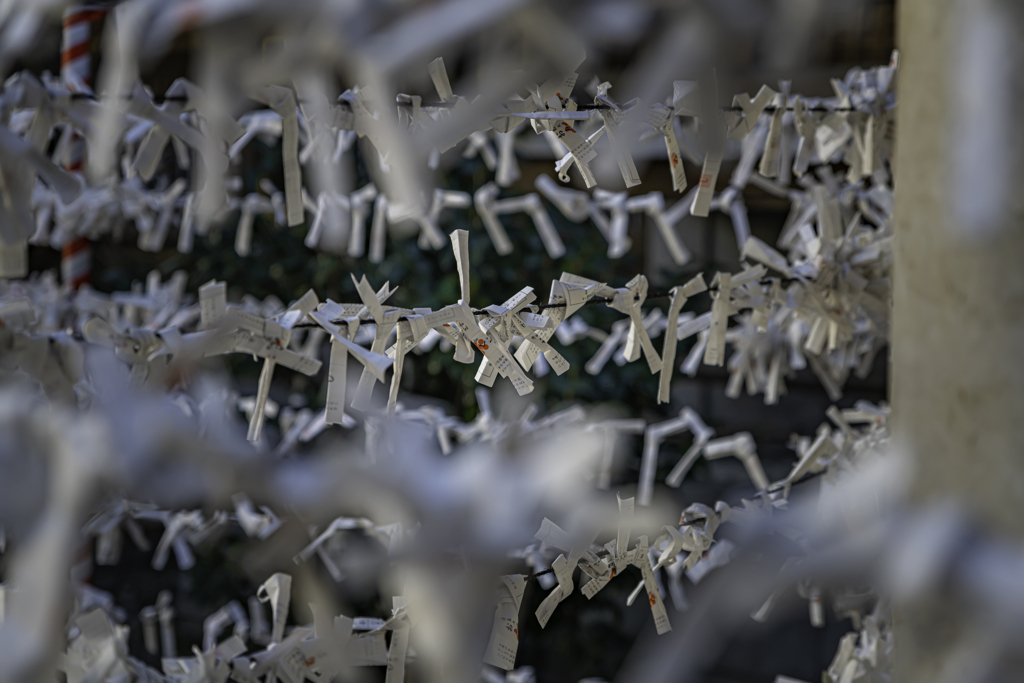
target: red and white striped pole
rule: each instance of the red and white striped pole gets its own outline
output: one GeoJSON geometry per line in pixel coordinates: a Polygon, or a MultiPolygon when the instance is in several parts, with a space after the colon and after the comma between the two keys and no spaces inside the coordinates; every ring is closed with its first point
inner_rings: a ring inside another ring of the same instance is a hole
{"type": "MultiPolygon", "coordinates": [[[[61,76],[67,88],[72,92],[91,92],[91,65],[90,44],[92,23],[103,17],[104,11],[85,7],[75,7],[66,10],[63,20],[61,59],[61,76]]],[[[89,281],[91,273],[91,251],[88,238],[74,235],[62,246],[61,272],[64,283],[75,290],[89,281]]],[[[84,168],[85,143],[77,134],[72,140],[65,165],[68,171],[79,172],[84,168]]]]}
{"type": "MultiPolygon", "coordinates": [[[[103,11],[84,7],[72,7],[64,12],[61,52],[61,77],[70,92],[91,92],[91,65],[90,44],[92,24],[103,16],[103,11]]],[[[72,234],[62,248],[61,271],[63,282],[73,290],[88,282],[91,274],[91,250],[88,238],[72,234]]],[[[91,582],[93,573],[93,537],[84,537],[71,560],[70,577],[73,585],[91,582]]],[[[72,139],[64,167],[71,172],[83,172],[86,142],[76,134],[72,139]]]]}

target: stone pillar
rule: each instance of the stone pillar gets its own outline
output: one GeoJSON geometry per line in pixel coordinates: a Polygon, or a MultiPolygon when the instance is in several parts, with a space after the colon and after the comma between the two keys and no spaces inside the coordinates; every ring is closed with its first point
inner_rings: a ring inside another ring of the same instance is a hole
{"type": "MultiPolygon", "coordinates": [[[[902,0],[898,5],[897,44],[902,55],[898,89],[893,317],[891,356],[892,427],[896,443],[914,454],[916,468],[910,497],[918,503],[953,499],[992,534],[1024,538],[1024,198],[1019,113],[1024,102],[1019,85],[1020,48],[1005,43],[1023,25],[1012,0],[902,0]]],[[[932,681],[958,629],[956,611],[937,601],[927,605],[895,605],[897,681],[932,681]]]]}

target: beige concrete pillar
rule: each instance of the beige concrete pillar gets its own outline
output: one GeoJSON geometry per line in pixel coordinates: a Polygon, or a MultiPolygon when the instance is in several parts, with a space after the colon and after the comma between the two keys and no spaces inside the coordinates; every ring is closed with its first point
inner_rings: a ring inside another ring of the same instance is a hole
{"type": "MultiPolygon", "coordinates": [[[[919,502],[953,498],[993,533],[1024,538],[1024,195],[1020,159],[1023,147],[1017,127],[1024,98],[1014,83],[1020,62],[1012,49],[994,57],[1010,64],[1003,85],[965,76],[965,66],[983,64],[988,33],[998,38],[1001,0],[902,0],[898,7],[897,42],[902,57],[898,91],[893,320],[891,354],[892,422],[896,443],[910,450],[917,460],[911,498],[919,502]],[[966,192],[991,192],[1000,209],[982,216],[977,226],[963,216],[966,192]],[[964,148],[964,132],[973,130],[981,146],[990,132],[989,146],[1007,153],[989,163],[975,153],[984,147],[964,148]],[[1010,182],[1000,192],[999,177],[963,185],[965,163],[969,172],[1007,171],[1010,182]],[[995,131],[986,107],[1005,109],[1011,127],[995,131]],[[983,101],[964,99],[973,88],[983,101]],[[994,12],[978,25],[979,12],[994,12]]],[[[957,630],[957,613],[936,601],[932,604],[895,606],[898,681],[931,681],[957,630]]]]}

